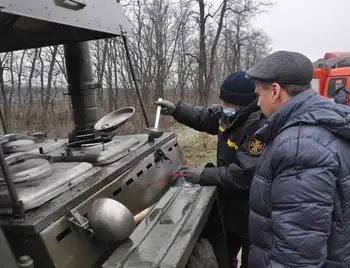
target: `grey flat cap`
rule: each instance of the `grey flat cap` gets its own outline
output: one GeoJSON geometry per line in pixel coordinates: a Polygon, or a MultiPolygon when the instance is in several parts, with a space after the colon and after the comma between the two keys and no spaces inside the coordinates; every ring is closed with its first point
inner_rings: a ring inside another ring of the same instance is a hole
{"type": "Polygon", "coordinates": [[[248,78],[269,82],[276,82],[288,84],[309,84],[312,79],[314,70],[312,62],[307,57],[302,54],[296,52],[284,51],[277,51],[267,56],[260,61],[254,66],[247,71],[248,78]]]}

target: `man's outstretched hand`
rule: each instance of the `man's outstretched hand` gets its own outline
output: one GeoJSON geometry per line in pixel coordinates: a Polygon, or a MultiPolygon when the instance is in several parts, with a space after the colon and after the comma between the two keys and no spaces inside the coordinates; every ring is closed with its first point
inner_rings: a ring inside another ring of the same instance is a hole
{"type": "Polygon", "coordinates": [[[163,101],[157,101],[156,100],[155,105],[163,107],[161,109],[161,113],[164,115],[172,115],[174,114],[176,110],[176,106],[175,104],[171,102],[166,100],[161,100],[163,101]]]}
{"type": "Polygon", "coordinates": [[[184,177],[186,181],[196,184],[199,184],[200,178],[200,176],[203,171],[197,168],[188,166],[183,166],[182,169],[181,169],[184,174],[184,177]]]}

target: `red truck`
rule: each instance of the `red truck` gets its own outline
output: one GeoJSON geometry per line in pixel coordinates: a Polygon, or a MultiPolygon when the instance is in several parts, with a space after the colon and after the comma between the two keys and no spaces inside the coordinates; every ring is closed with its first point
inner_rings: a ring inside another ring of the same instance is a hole
{"type": "MultiPolygon", "coordinates": [[[[327,98],[332,99],[334,94],[335,89],[335,84],[337,80],[341,80],[348,89],[350,88],[350,52],[329,52],[325,54],[324,58],[314,63],[315,68],[313,78],[311,83],[314,90],[315,90],[321,95],[327,98]]],[[[347,103],[350,104],[350,99],[347,103]]]]}

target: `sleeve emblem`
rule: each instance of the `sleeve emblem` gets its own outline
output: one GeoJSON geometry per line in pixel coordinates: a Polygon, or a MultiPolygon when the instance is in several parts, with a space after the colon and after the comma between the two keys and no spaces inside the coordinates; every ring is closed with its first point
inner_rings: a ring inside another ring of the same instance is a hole
{"type": "Polygon", "coordinates": [[[248,150],[250,154],[255,155],[260,155],[262,152],[265,146],[265,144],[259,140],[254,137],[251,137],[248,143],[248,150]]]}

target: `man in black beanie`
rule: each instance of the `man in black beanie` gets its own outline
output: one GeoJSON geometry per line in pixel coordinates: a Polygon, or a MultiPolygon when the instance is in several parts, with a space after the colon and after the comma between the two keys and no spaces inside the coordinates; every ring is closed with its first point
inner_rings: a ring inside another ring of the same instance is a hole
{"type": "Polygon", "coordinates": [[[208,107],[195,107],[183,102],[175,104],[165,100],[155,103],[162,107],[162,114],[172,116],[175,120],[196,130],[218,136],[217,153],[217,166],[208,163],[205,168],[201,170],[194,167],[185,166],[183,170],[186,181],[205,186],[217,186],[220,200],[220,204],[223,214],[231,264],[232,268],[237,268],[237,254],[242,247],[242,261],[241,268],[248,267],[247,261],[249,249],[248,236],[249,198],[249,192],[251,183],[260,154],[264,148],[264,144],[253,137],[254,133],[263,125],[265,118],[257,104],[254,82],[247,78],[245,72],[239,71],[228,76],[221,85],[220,96],[223,105],[215,105],[208,107]]]}

